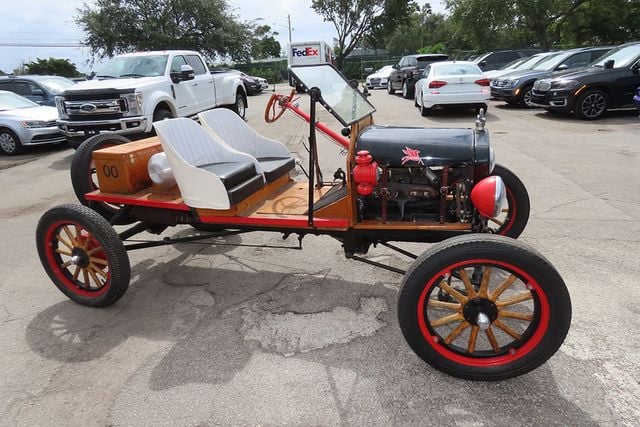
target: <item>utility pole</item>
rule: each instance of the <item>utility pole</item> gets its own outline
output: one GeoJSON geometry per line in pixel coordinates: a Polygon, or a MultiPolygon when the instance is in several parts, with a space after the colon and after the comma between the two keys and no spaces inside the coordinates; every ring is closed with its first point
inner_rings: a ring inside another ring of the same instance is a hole
{"type": "Polygon", "coordinates": [[[288,25],[289,39],[289,43],[293,42],[292,41],[292,35],[291,22],[291,18],[289,13],[288,15],[288,25]]]}

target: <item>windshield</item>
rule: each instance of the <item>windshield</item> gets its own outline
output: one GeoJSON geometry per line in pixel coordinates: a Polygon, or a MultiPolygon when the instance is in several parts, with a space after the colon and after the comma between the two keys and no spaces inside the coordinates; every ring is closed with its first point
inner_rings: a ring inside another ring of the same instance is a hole
{"type": "Polygon", "coordinates": [[[632,65],[635,61],[640,55],[640,44],[635,44],[633,45],[620,47],[609,52],[600,58],[597,62],[593,64],[595,66],[604,67],[605,62],[612,60],[614,61],[614,68],[618,68],[625,67],[632,65]]]}
{"type": "Polygon", "coordinates": [[[50,77],[42,79],[38,79],[38,83],[39,83],[46,87],[48,91],[54,94],[59,94],[65,91],[65,90],[76,83],[71,80],[66,78],[60,77],[50,77]]]}
{"type": "Polygon", "coordinates": [[[35,107],[39,107],[38,104],[16,94],[8,92],[0,92],[0,111],[28,108],[35,107]]]}
{"type": "Polygon", "coordinates": [[[377,74],[380,73],[385,73],[393,69],[393,66],[391,65],[386,65],[374,72],[377,74]]]}
{"type": "Polygon", "coordinates": [[[565,52],[563,53],[558,53],[550,55],[546,57],[541,61],[536,64],[532,69],[540,71],[548,71],[554,69],[558,65],[563,62],[566,58],[575,53],[576,52],[565,52]]]}
{"type": "Polygon", "coordinates": [[[519,70],[526,70],[531,68],[540,62],[541,62],[549,58],[549,55],[537,55],[525,59],[522,63],[518,64],[514,69],[519,70]]]}
{"type": "Polygon", "coordinates": [[[517,69],[517,66],[523,63],[524,62],[526,62],[526,58],[521,58],[514,60],[505,65],[498,69],[500,70],[504,70],[517,69]]]}
{"type": "Polygon", "coordinates": [[[115,57],[104,66],[97,74],[98,79],[99,78],[143,77],[151,77],[164,75],[168,59],[168,55],[156,55],[150,56],[146,55],[144,56],[137,56],[115,57]]]}
{"type": "Polygon", "coordinates": [[[325,108],[335,116],[344,126],[348,126],[375,112],[375,108],[368,102],[360,92],[351,87],[345,78],[332,66],[328,64],[323,64],[319,65],[291,67],[291,71],[294,76],[305,85],[307,89],[314,87],[320,88],[322,98],[321,102],[325,108]]]}

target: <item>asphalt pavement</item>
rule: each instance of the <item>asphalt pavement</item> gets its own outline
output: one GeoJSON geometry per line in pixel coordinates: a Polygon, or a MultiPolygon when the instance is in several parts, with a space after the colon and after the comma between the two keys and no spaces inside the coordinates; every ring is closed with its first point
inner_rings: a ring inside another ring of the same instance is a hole
{"type": "MultiPolygon", "coordinates": [[[[35,225],[45,209],[75,200],[68,174],[73,151],[64,147],[44,147],[15,158],[0,157],[0,349],[0,423],[4,425],[392,425],[640,425],[640,285],[640,120],[635,112],[615,112],[594,123],[534,110],[513,108],[492,102],[486,119],[499,162],[516,172],[530,191],[532,216],[521,239],[544,254],[562,274],[573,300],[572,327],[562,348],[545,365],[526,375],[497,383],[471,382],[450,377],[426,365],[406,346],[396,319],[396,301],[401,275],[345,259],[339,242],[327,237],[305,237],[302,250],[293,249],[298,239],[273,233],[252,233],[215,240],[218,245],[176,245],[131,252],[132,280],[127,294],[114,306],[102,309],[85,308],[68,300],[49,280],[39,262],[35,246],[35,225]]],[[[472,127],[474,118],[472,111],[437,114],[423,119],[412,102],[377,89],[369,99],[377,108],[377,124],[438,127],[472,127]]],[[[273,125],[263,122],[264,107],[271,92],[249,98],[248,123],[260,133],[284,142],[304,162],[308,125],[289,112],[273,125]]],[[[320,137],[321,168],[327,178],[346,161],[341,148],[320,137]]],[[[406,269],[411,261],[389,250],[374,249],[366,257],[406,269]]],[[[186,226],[167,230],[162,236],[182,236],[193,232],[186,226]]],[[[329,114],[321,110],[320,119],[340,129],[329,114]]],[[[428,245],[406,245],[414,252],[425,251],[428,245]]]]}

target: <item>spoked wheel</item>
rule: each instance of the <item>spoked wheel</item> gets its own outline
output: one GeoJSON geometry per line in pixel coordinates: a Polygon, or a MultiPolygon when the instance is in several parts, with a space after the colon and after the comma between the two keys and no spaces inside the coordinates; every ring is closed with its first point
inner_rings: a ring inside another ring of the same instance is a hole
{"type": "Polygon", "coordinates": [[[103,217],[87,207],[78,205],[62,205],[47,211],[39,221],[36,234],[36,243],[40,259],[47,273],[56,286],[68,297],[75,302],[86,306],[101,307],[111,305],[121,298],[127,290],[130,278],[130,264],[124,245],[115,231],[103,217]]]}
{"type": "Polygon", "coordinates": [[[520,179],[506,167],[496,164],[491,175],[501,176],[507,191],[506,206],[503,206],[502,211],[497,217],[493,217],[488,220],[489,231],[495,234],[503,235],[513,238],[518,238],[524,230],[527,224],[530,212],[530,201],[526,188],[520,179]]]}
{"type": "Polygon", "coordinates": [[[406,340],[419,357],[437,369],[457,377],[476,380],[500,380],[524,374],[541,365],[556,352],[564,340],[570,326],[571,306],[569,295],[562,279],[556,270],[544,257],[520,242],[500,236],[476,235],[456,237],[440,243],[417,259],[404,278],[398,302],[399,323],[406,340]]]}
{"type": "MultiPolygon", "coordinates": [[[[129,138],[116,134],[105,133],[96,135],[89,138],[78,148],[72,160],[71,167],[71,180],[74,191],[80,203],[93,209],[109,221],[123,208],[123,206],[100,202],[90,201],[85,198],[85,194],[98,189],[95,165],[93,158],[94,151],[116,145],[130,142],[129,138]]],[[[134,223],[136,219],[128,215],[121,215],[115,223],[121,225],[134,223]]]]}
{"type": "Polygon", "coordinates": [[[266,123],[272,123],[279,119],[283,115],[287,108],[285,103],[292,102],[294,96],[296,91],[293,88],[288,96],[284,96],[280,94],[273,94],[270,98],[266,106],[264,116],[266,123]]]}

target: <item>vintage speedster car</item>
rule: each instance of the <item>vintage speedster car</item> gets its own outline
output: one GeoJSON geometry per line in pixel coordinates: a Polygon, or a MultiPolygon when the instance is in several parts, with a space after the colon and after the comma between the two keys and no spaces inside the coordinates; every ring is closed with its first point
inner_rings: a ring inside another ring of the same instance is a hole
{"type": "Polygon", "coordinates": [[[470,129],[436,129],[373,125],[374,106],[331,65],[293,67],[291,71],[308,91],[309,111],[302,110],[293,95],[273,95],[264,111],[267,122],[274,122],[288,109],[309,122],[309,158],[305,173],[309,181],[295,181],[289,176],[296,163],[283,143],[263,137],[230,111],[213,110],[200,115],[200,123],[182,117],[155,123],[157,138],[131,142],[118,135],[102,134],[88,139],[75,154],[71,171],[73,187],[82,205],[62,205],[44,213],[37,227],[37,245],[41,261],[53,283],[74,302],[99,308],[115,303],[127,290],[131,271],[126,251],[261,230],[299,236],[300,248],[304,235],[332,235],[343,247],[346,257],[404,275],[398,299],[399,325],[409,345],[425,362],[452,375],[468,379],[495,380],[521,375],[539,366],[555,353],[567,335],[571,314],[570,299],[562,278],[548,261],[536,251],[513,239],[523,231],[529,215],[529,200],[522,182],[509,170],[496,164],[482,116],[470,129]],[[316,129],[324,133],[348,152],[345,169],[336,170],[331,181],[324,181],[316,148],[316,129]],[[379,244],[415,260],[407,271],[383,264],[363,256],[379,244]],[[131,242],[131,237],[144,231],[157,234],[182,223],[201,230],[187,237],[131,242]],[[316,120],[316,107],[320,103],[345,126],[341,135],[316,120]],[[404,241],[440,242],[418,256],[391,243],[404,241]],[[134,224],[127,229],[116,231],[114,225],[134,224]]]}

